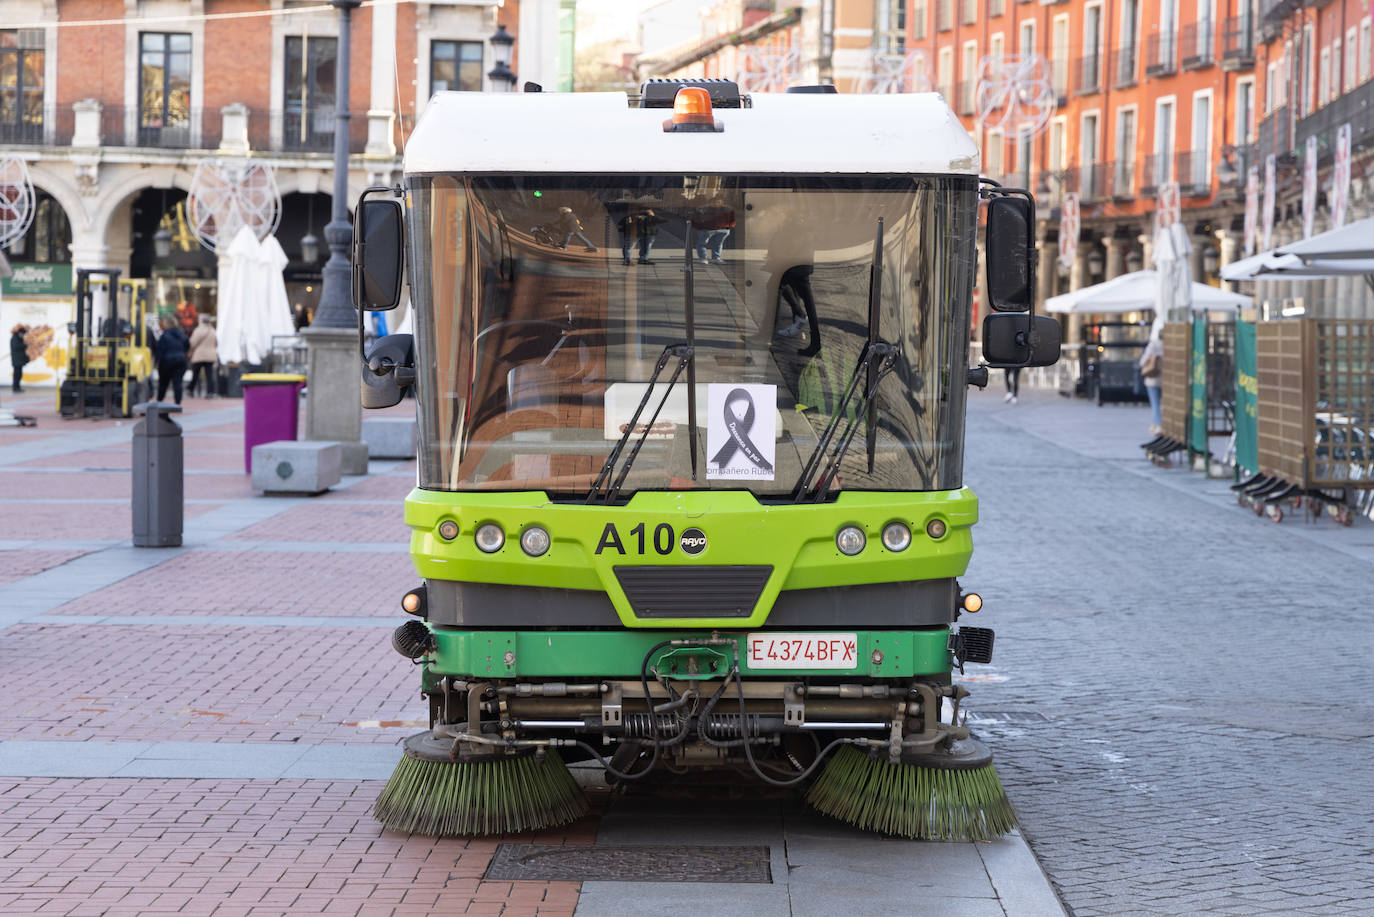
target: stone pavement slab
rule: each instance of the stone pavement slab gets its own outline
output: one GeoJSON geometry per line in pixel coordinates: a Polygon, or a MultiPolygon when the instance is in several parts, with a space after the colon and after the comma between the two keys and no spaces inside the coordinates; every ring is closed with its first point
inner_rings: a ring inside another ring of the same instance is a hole
{"type": "MultiPolygon", "coordinates": [[[[484,881],[495,840],[441,841],[383,832],[366,811],[399,756],[398,742],[427,720],[412,666],[387,647],[399,595],[416,583],[400,503],[415,481],[415,461],[372,462],[368,477],[346,478],[337,490],[319,498],[266,498],[241,493],[242,410],[231,403],[187,401],[185,543],[177,549],[130,548],[128,423],[44,421],[43,436],[0,439],[0,914],[400,914],[543,915],[649,913],[657,900],[700,911],[701,900],[684,898],[682,888],[598,889],[570,883],[484,881]]],[[[822,914],[871,894],[872,912],[905,906],[907,897],[845,855],[824,857],[826,845],[873,840],[805,812],[736,804],[709,815],[692,806],[671,816],[677,838],[733,843],[752,837],[772,847],[775,882],[756,894],[757,913],[822,914]]],[[[947,914],[1015,914],[1008,902],[1055,902],[1043,875],[1033,869],[1000,881],[990,859],[1035,863],[1023,841],[1017,836],[994,845],[889,844],[892,870],[932,885],[947,914]]],[[[593,789],[594,814],[565,830],[502,839],[539,843],[615,843],[617,838],[661,839],[668,800],[656,812],[593,789]]],[[[712,910],[740,898],[713,894],[712,910]]]]}

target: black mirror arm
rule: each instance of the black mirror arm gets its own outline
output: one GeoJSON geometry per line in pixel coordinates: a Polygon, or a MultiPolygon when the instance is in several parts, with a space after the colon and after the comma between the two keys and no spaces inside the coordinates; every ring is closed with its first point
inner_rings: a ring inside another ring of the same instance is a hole
{"type": "Polygon", "coordinates": [[[967,372],[966,384],[974,386],[984,390],[989,381],[989,367],[986,365],[981,365],[977,367],[970,367],[967,372]]]}

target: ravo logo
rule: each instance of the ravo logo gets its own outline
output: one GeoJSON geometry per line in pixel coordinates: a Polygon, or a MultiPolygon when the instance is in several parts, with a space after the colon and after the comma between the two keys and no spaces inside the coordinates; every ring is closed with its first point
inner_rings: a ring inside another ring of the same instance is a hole
{"type": "Polygon", "coordinates": [[[689,528],[682,532],[680,538],[680,547],[684,553],[695,556],[704,551],[707,545],[707,540],[704,532],[697,528],[689,528]]]}

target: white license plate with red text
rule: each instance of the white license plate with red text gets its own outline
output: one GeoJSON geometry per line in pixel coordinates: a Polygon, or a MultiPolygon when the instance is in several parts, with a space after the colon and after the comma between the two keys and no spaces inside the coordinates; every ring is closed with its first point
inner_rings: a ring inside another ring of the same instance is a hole
{"type": "Polygon", "coordinates": [[[748,635],[747,662],[749,669],[858,669],[856,633],[754,633],[748,635]]]}

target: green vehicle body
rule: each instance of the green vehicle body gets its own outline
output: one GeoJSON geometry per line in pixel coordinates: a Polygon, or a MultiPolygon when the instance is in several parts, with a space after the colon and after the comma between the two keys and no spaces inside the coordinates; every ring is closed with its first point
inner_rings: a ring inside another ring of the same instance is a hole
{"type": "MultiPolygon", "coordinates": [[[[553,503],[542,493],[446,493],[416,489],[406,500],[405,521],[412,528],[411,551],[417,571],[423,578],[604,592],[627,631],[477,631],[433,625],[437,648],[426,670],[432,674],[486,677],[599,677],[636,675],[649,648],[661,640],[699,635],[702,630],[736,631],[766,627],[770,610],[781,591],[957,577],[965,572],[972,550],[971,527],[977,520],[977,500],[970,490],[917,493],[841,493],[831,504],[765,506],[746,492],[641,492],[619,507],[553,503]],[[637,617],[614,573],[615,567],[733,563],[741,559],[773,568],[761,595],[746,617],[645,618],[637,617]],[[528,557],[518,545],[522,529],[539,524],[552,534],[552,547],[541,557],[528,557]],[[835,546],[835,532],[845,524],[861,527],[869,544],[859,557],[844,556],[835,546]],[[885,550],[881,530],[892,521],[904,522],[913,532],[913,543],[900,553],[885,550]],[[504,547],[490,555],[478,550],[473,537],[477,527],[489,523],[499,524],[506,536],[504,547]],[[708,533],[707,547],[693,558],[679,548],[678,535],[693,526],[708,533]],[[446,520],[458,523],[458,536],[445,540],[438,529],[446,520]],[[945,528],[939,540],[927,535],[928,524],[938,520],[945,528]],[[507,652],[515,653],[511,664],[501,662],[507,652]]],[[[809,675],[842,674],[898,678],[949,672],[948,626],[916,630],[859,632],[859,667],[803,670],[809,675]]],[[[740,644],[742,674],[795,675],[802,669],[772,668],[751,672],[740,644]]],[[[841,620],[826,631],[849,632],[841,620]]]]}

